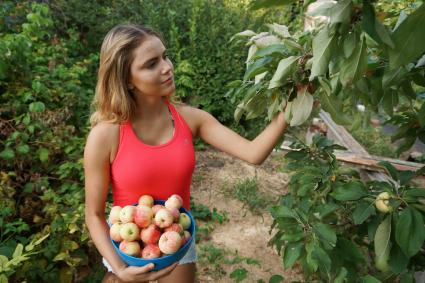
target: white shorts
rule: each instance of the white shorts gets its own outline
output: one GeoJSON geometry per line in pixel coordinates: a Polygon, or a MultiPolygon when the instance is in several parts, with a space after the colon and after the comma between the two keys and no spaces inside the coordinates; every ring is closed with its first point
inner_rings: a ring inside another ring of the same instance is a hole
{"type": "MultiPolygon", "coordinates": [[[[196,247],[195,241],[193,241],[187,252],[184,257],[180,260],[178,264],[180,265],[190,263],[195,263],[197,262],[197,258],[196,247]]],[[[110,272],[114,273],[111,266],[105,258],[102,258],[102,261],[108,272],[110,272]]]]}

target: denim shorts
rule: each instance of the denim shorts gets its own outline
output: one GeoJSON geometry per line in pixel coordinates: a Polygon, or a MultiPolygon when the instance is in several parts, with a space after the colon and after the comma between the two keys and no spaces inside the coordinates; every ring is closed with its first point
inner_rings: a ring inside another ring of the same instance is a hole
{"type": "MultiPolygon", "coordinates": [[[[195,241],[193,241],[187,252],[184,257],[180,260],[178,264],[180,265],[190,263],[195,263],[197,262],[197,258],[196,247],[195,241]]],[[[105,258],[103,258],[102,261],[108,272],[112,272],[113,273],[112,267],[109,264],[105,258]]]]}

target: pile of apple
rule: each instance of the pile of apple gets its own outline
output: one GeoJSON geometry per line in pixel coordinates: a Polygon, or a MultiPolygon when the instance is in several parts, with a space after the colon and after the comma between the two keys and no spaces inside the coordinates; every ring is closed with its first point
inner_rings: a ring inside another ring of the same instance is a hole
{"type": "Polygon", "coordinates": [[[179,209],[181,208],[183,201],[179,195],[174,194],[167,199],[163,205],[158,204],[154,205],[154,200],[152,196],[148,195],[142,195],[139,199],[137,206],[129,205],[124,207],[116,206],[112,207],[109,215],[110,229],[110,235],[111,239],[119,243],[119,249],[124,253],[131,256],[147,259],[157,258],[177,252],[192,236],[188,230],[191,225],[191,218],[185,213],[180,213],[179,209]]]}

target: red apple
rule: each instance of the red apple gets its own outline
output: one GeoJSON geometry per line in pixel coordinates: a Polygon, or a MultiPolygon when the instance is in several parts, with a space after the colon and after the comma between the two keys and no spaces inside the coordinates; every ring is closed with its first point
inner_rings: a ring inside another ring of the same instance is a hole
{"type": "Polygon", "coordinates": [[[159,240],[158,245],[162,253],[167,254],[172,254],[176,252],[181,247],[182,243],[182,237],[177,232],[173,231],[167,231],[162,234],[159,240]]]}
{"type": "Polygon", "coordinates": [[[117,223],[112,224],[112,225],[109,230],[111,239],[118,242],[124,241],[123,240],[120,234],[120,231],[122,224],[117,222],[117,223]]]}
{"type": "Polygon", "coordinates": [[[113,206],[109,214],[109,220],[110,224],[112,224],[116,223],[120,221],[120,211],[123,209],[119,206],[113,206]]]}
{"type": "Polygon", "coordinates": [[[125,241],[125,240],[120,243],[119,248],[122,252],[126,254],[134,257],[138,257],[140,254],[141,249],[140,244],[136,241],[125,241]]]}
{"type": "Polygon", "coordinates": [[[157,212],[158,211],[163,208],[165,208],[165,206],[160,204],[157,204],[153,206],[152,209],[154,216],[157,212]]]}
{"type": "Polygon", "coordinates": [[[143,205],[139,205],[136,207],[136,211],[134,217],[134,223],[136,223],[140,228],[144,228],[149,226],[152,222],[153,218],[153,212],[151,208],[147,206],[143,205]]]}
{"type": "Polygon", "coordinates": [[[177,223],[174,223],[170,226],[165,228],[164,231],[174,231],[178,233],[182,236],[183,236],[183,231],[184,231],[182,226],[181,225],[177,223]]]}
{"type": "Polygon", "coordinates": [[[165,208],[168,209],[170,211],[173,216],[173,220],[174,222],[178,222],[179,221],[180,213],[179,209],[178,209],[174,207],[167,207],[169,208],[165,208]]]}
{"type": "Polygon", "coordinates": [[[185,213],[181,213],[179,217],[179,219],[178,223],[182,225],[183,229],[185,230],[189,229],[189,228],[191,225],[191,220],[189,216],[185,213]]]}
{"type": "Polygon", "coordinates": [[[144,244],[156,244],[158,241],[161,235],[161,231],[158,226],[154,225],[156,224],[152,224],[148,226],[148,227],[141,230],[140,237],[144,244]]]}
{"type": "Polygon", "coordinates": [[[135,223],[130,222],[130,223],[123,223],[120,229],[120,235],[123,240],[130,242],[139,239],[140,233],[140,231],[138,227],[135,223]]]}
{"type": "Polygon", "coordinates": [[[136,211],[136,207],[131,205],[126,205],[128,206],[123,207],[120,212],[120,219],[122,223],[126,223],[133,222],[134,220],[134,216],[136,211]]]}
{"type": "Polygon", "coordinates": [[[144,205],[150,207],[152,207],[154,204],[154,200],[152,196],[148,195],[143,195],[139,198],[138,203],[138,205],[144,205]]]}
{"type": "Polygon", "coordinates": [[[157,244],[147,244],[143,249],[141,253],[141,257],[144,258],[148,259],[157,258],[161,256],[161,252],[157,244]]]}
{"type": "Polygon", "coordinates": [[[164,228],[168,227],[172,224],[174,220],[173,216],[169,210],[165,209],[160,209],[156,214],[154,219],[154,223],[160,228],[164,228]]]}
{"type": "Polygon", "coordinates": [[[191,236],[190,232],[186,230],[184,230],[184,234],[182,238],[183,242],[182,246],[183,245],[190,240],[191,236]]]}
{"type": "Polygon", "coordinates": [[[182,208],[183,202],[182,198],[178,195],[176,194],[174,194],[168,198],[165,203],[165,207],[167,208],[172,207],[176,207],[174,208],[180,209],[181,206],[182,208]]]}

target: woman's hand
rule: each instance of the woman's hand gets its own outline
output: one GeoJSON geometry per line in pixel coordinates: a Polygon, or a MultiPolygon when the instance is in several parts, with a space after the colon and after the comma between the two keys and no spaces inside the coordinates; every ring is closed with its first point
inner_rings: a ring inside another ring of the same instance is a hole
{"type": "Polygon", "coordinates": [[[126,282],[140,282],[145,281],[147,282],[155,280],[167,275],[177,267],[178,263],[175,263],[165,268],[157,271],[149,272],[154,268],[154,264],[149,264],[141,267],[133,266],[127,266],[117,271],[117,276],[121,281],[126,282]]]}

